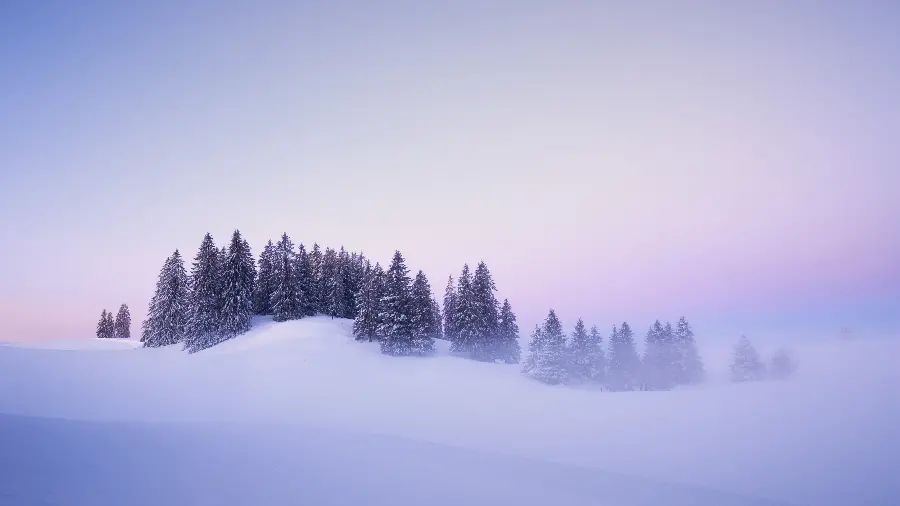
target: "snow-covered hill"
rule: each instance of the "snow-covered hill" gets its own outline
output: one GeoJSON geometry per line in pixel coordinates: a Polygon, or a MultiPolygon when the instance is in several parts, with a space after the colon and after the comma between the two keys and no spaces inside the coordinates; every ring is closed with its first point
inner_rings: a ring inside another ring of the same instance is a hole
{"type": "Polygon", "coordinates": [[[383,357],[375,344],[352,341],[349,321],[320,317],[282,323],[259,319],[250,333],[191,356],[177,348],[141,350],[124,341],[108,347],[69,345],[66,350],[0,346],[0,412],[18,416],[0,418],[1,448],[17,448],[0,473],[0,501],[53,489],[59,504],[80,504],[67,498],[95,492],[84,504],[210,503],[265,504],[268,498],[295,496],[314,504],[360,504],[350,489],[364,492],[372,504],[387,504],[392,490],[397,504],[419,504],[427,497],[434,504],[764,504],[763,499],[788,504],[890,504],[900,496],[900,489],[889,473],[900,445],[900,412],[897,408],[900,374],[894,364],[900,350],[896,341],[831,342],[798,351],[802,368],[792,381],[736,385],[718,383],[671,392],[604,393],[541,385],[520,375],[518,366],[485,364],[450,356],[443,342],[434,358],[383,357]],[[202,491],[205,482],[170,477],[194,472],[224,486],[219,492],[202,491]],[[228,492],[243,478],[271,491],[228,492]],[[148,495],[147,481],[168,483],[175,489],[148,495]],[[116,475],[116,480],[95,479],[84,468],[116,475]],[[120,501],[129,494],[159,499],[120,501]],[[63,461],[55,448],[72,448],[63,461]],[[30,468],[38,477],[22,475],[30,468]]]}

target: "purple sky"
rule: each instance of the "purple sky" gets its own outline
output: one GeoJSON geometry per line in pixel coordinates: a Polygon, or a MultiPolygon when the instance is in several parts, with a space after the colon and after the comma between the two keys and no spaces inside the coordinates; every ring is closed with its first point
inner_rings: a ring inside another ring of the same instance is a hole
{"type": "Polygon", "coordinates": [[[699,333],[731,340],[741,334],[833,335],[843,326],[880,333],[900,330],[900,8],[892,2],[705,2],[475,1],[452,2],[111,2],[13,1],[0,4],[0,239],[3,253],[0,289],[0,340],[92,336],[100,310],[130,304],[137,334],[160,267],[175,247],[191,258],[208,230],[220,245],[239,227],[258,254],[265,241],[287,231],[296,242],[346,246],[384,262],[399,247],[413,269],[425,269],[437,294],[465,262],[487,261],[500,290],[518,312],[523,335],[554,306],[568,329],[578,315],[604,328],[628,318],[641,334],[653,318],[690,317],[699,333]]]}

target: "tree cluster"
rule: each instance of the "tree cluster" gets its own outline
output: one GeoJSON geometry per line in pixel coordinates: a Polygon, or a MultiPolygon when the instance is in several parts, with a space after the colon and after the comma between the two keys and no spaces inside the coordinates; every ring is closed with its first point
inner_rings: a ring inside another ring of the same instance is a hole
{"type": "Polygon", "coordinates": [[[131,317],[127,304],[122,304],[114,318],[112,313],[104,309],[103,310],[97,325],[96,334],[96,338],[121,338],[125,339],[130,338],[131,317]]]}
{"type": "Polygon", "coordinates": [[[731,381],[736,383],[769,379],[783,380],[792,376],[797,369],[797,365],[791,352],[783,348],[776,350],[767,364],[746,336],[741,336],[733,351],[730,367],[731,381]]]}
{"type": "Polygon", "coordinates": [[[681,318],[674,330],[670,324],[663,325],[658,321],[653,324],[647,334],[643,359],[637,352],[634,334],[627,322],[613,328],[606,351],[603,345],[603,338],[595,325],[588,332],[582,319],[578,320],[568,339],[555,312],[551,309],[543,324],[535,327],[523,371],[524,375],[549,384],[595,385],[609,391],[652,390],[667,390],[679,385],[695,383],[702,380],[704,373],[703,365],[696,348],[693,331],[685,318],[681,318]]]}
{"type": "Polygon", "coordinates": [[[464,267],[454,287],[453,277],[449,278],[444,297],[443,322],[445,336],[451,343],[451,351],[480,361],[491,362],[500,361],[511,364],[520,362],[519,330],[510,303],[505,299],[501,306],[495,295],[496,287],[489,270],[484,262],[480,262],[473,275],[467,263],[464,267]]]}

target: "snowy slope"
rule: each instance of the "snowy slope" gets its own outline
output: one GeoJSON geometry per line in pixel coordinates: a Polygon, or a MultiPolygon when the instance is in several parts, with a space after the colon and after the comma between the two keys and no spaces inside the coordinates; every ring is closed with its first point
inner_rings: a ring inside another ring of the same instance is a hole
{"type": "MultiPolygon", "coordinates": [[[[74,468],[104,468],[107,458],[131,460],[133,468],[146,465],[138,455],[148,454],[147,462],[176,459],[159,453],[166,444],[217,463],[232,443],[255,449],[229,473],[296,455],[309,456],[277,467],[320,477],[314,486],[332,490],[332,502],[309,496],[315,504],[350,504],[352,494],[328,477],[331,469],[354,469],[354,487],[374,497],[399,487],[433,491],[433,499],[453,488],[456,504],[496,504],[505,490],[512,504],[559,504],[661,504],[641,494],[661,494],[669,504],[763,504],[762,499],[788,504],[895,504],[900,490],[889,474],[900,442],[897,395],[900,376],[892,359],[900,350],[897,342],[831,342],[797,352],[804,362],[793,381],[738,385],[716,384],[673,392],[601,393],[540,385],[519,375],[519,366],[485,364],[448,356],[443,342],[437,357],[397,358],[380,355],[376,344],[354,342],[349,335],[350,322],[320,317],[282,324],[259,319],[251,333],[191,356],[176,348],[147,350],[124,347],[113,352],[73,351],[0,346],[0,413],[70,419],[80,422],[5,417],[0,423],[4,449],[15,440],[36,470],[43,465],[40,440],[45,432],[71,444],[83,439],[107,450],[86,453],[69,464],[74,468]],[[116,453],[110,440],[130,442],[116,453]],[[187,434],[191,431],[208,435],[208,440],[187,434]]],[[[304,481],[278,484],[274,477],[266,485],[287,493],[304,481]]],[[[421,504],[411,491],[402,501],[372,501],[376,504],[421,504]]],[[[138,483],[109,492],[111,497],[141,489],[138,483]]],[[[9,472],[3,472],[0,484],[13,489],[9,472]]],[[[60,477],[75,472],[58,463],[60,477]]],[[[204,460],[195,472],[212,473],[204,460]]],[[[201,493],[182,483],[184,494],[201,493]]],[[[68,480],[57,478],[63,490],[68,480]]]]}

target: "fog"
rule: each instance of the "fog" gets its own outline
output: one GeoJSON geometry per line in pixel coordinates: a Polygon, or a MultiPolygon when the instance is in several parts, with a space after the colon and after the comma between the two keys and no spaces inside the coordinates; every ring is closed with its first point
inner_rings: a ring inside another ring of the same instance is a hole
{"type": "Polygon", "coordinates": [[[893,476],[900,452],[900,370],[895,366],[900,347],[897,340],[875,339],[806,341],[793,348],[800,367],[791,380],[730,384],[726,378],[729,343],[701,347],[709,375],[706,384],[671,391],[614,393],[539,384],[523,376],[518,365],[487,364],[450,356],[442,341],[434,358],[399,358],[380,355],[377,345],[353,342],[347,321],[318,317],[277,324],[260,319],[251,333],[191,356],[175,348],[142,349],[125,342],[67,341],[66,350],[0,345],[0,431],[4,453],[0,497],[18,504],[269,504],[275,500],[311,504],[474,504],[897,504],[900,488],[893,476]]]}

